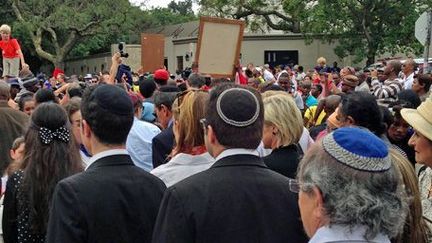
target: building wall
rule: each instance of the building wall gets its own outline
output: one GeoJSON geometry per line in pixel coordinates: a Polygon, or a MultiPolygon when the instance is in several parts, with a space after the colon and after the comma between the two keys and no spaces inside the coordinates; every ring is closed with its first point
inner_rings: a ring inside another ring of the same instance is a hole
{"type": "Polygon", "coordinates": [[[324,44],[319,41],[314,41],[311,45],[306,45],[304,39],[300,39],[296,40],[257,40],[243,41],[241,50],[242,56],[242,60],[243,66],[250,62],[254,63],[256,65],[261,65],[265,64],[264,55],[265,51],[298,51],[298,58],[299,64],[303,66],[307,69],[315,66],[317,58],[322,56],[327,59],[328,65],[332,65],[333,62],[336,61],[340,64],[342,64],[343,60],[340,60],[334,52],[333,50],[335,45],[324,44]]]}
{"type": "MultiPolygon", "coordinates": [[[[130,66],[133,71],[136,71],[141,68],[141,45],[136,45],[128,44],[124,47],[124,51],[129,54],[129,58],[123,58],[123,63],[129,66],[130,66]]],[[[113,44],[112,46],[111,44],[111,55],[112,55],[116,52],[118,52],[118,46],[117,44],[113,44]]],[[[111,62],[111,56],[110,58],[110,64],[111,62]]]]}
{"type": "MultiPolygon", "coordinates": [[[[342,60],[337,57],[333,50],[337,43],[329,44],[316,40],[308,46],[302,38],[290,39],[266,39],[262,37],[258,38],[245,37],[241,47],[242,59],[242,64],[245,65],[250,62],[258,66],[265,64],[264,61],[264,52],[273,50],[278,51],[284,51],[294,50],[298,51],[299,57],[299,64],[304,66],[307,69],[315,66],[317,57],[323,56],[327,59],[328,65],[332,65],[333,61],[338,61],[339,66],[352,65],[351,57],[345,58],[342,60]]],[[[169,73],[174,73],[179,69],[178,65],[177,56],[183,60],[183,68],[190,67],[196,57],[196,38],[190,38],[182,40],[176,40],[171,37],[166,37],[164,55],[167,60],[169,73]],[[186,55],[190,57],[186,61],[186,55]]],[[[104,70],[109,70],[111,63],[111,59],[112,53],[118,51],[117,43],[111,46],[111,53],[100,54],[72,60],[67,60],[65,63],[67,75],[75,74],[82,75],[89,73],[98,73],[104,70]]],[[[141,67],[141,45],[126,45],[125,50],[129,54],[129,58],[124,58],[124,63],[132,68],[135,72],[141,67]]]]}
{"type": "Polygon", "coordinates": [[[65,61],[65,71],[66,75],[70,75],[75,74],[80,75],[84,75],[88,73],[98,73],[104,70],[109,70],[109,69],[111,65],[111,54],[109,53],[104,53],[106,54],[102,54],[91,56],[86,57],[78,59],[69,60],[65,61]]]}
{"type": "MultiPolygon", "coordinates": [[[[111,46],[111,53],[104,53],[75,59],[65,60],[65,71],[66,75],[70,75],[75,74],[80,75],[84,75],[88,73],[97,73],[101,72],[105,70],[109,71],[112,63],[112,57],[113,53],[118,52],[118,47],[116,43],[111,46]]],[[[123,58],[123,63],[131,67],[134,71],[138,70],[141,66],[141,45],[126,45],[124,51],[129,54],[129,58],[123,58]]]]}
{"type": "MultiPolygon", "coordinates": [[[[317,40],[307,46],[303,38],[291,39],[285,39],[269,40],[262,38],[251,38],[245,37],[243,41],[241,50],[242,58],[241,60],[243,65],[251,62],[258,66],[265,64],[264,55],[265,51],[298,51],[299,57],[299,64],[304,66],[306,69],[316,66],[316,62],[317,58],[323,56],[327,59],[328,65],[332,65],[334,61],[337,61],[339,66],[348,65],[352,65],[352,60],[349,58],[340,59],[333,51],[337,43],[329,44],[317,40]]],[[[174,62],[174,67],[171,63],[168,71],[173,72],[178,68],[175,57],[183,55],[192,51],[193,55],[188,62],[184,59],[184,67],[190,67],[195,58],[196,48],[196,39],[189,39],[191,40],[178,41],[174,41],[173,45],[174,51],[174,55],[167,57],[171,60],[170,63],[174,62]]]]}

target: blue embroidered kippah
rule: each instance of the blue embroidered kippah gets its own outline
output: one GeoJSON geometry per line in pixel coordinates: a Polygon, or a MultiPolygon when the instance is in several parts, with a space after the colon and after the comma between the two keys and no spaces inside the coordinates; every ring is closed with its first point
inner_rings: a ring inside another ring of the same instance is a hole
{"type": "Polygon", "coordinates": [[[358,128],[341,128],[323,138],[323,146],[325,151],[331,156],[339,162],[352,168],[357,170],[373,172],[381,172],[390,169],[391,165],[391,161],[388,154],[388,149],[385,143],[379,138],[370,132],[366,130],[358,128]]]}

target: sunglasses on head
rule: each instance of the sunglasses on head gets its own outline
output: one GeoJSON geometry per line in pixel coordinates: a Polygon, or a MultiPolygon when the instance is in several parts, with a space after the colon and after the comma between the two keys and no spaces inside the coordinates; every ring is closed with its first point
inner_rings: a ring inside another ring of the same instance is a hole
{"type": "Polygon", "coordinates": [[[179,108],[182,103],[184,99],[185,95],[191,92],[203,92],[207,93],[207,91],[199,89],[190,89],[179,93],[178,92],[176,96],[177,104],[177,105],[179,108]]]}

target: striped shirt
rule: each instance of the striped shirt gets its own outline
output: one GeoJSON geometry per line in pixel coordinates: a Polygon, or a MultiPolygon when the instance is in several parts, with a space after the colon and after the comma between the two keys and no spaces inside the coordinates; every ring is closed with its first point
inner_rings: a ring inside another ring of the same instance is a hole
{"type": "Polygon", "coordinates": [[[382,103],[389,103],[396,100],[397,99],[397,95],[403,88],[403,87],[399,79],[390,80],[388,79],[384,81],[384,83],[379,82],[379,80],[375,79],[372,82],[372,92],[373,94],[377,99],[382,101],[382,103]]]}

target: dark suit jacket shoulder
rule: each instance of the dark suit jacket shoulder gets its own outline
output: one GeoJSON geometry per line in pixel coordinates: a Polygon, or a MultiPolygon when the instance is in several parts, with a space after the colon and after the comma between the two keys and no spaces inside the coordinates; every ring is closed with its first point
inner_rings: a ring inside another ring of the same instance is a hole
{"type": "Polygon", "coordinates": [[[164,183],[158,178],[135,166],[128,155],[115,155],[100,159],[90,166],[86,171],[60,181],[55,190],[48,227],[47,242],[147,242],[151,242],[151,236],[159,207],[165,188],[164,183]]]}
{"type": "Polygon", "coordinates": [[[218,161],[209,169],[186,179],[169,188],[165,193],[158,216],[153,236],[153,242],[216,242],[272,242],[307,242],[301,223],[296,194],[290,192],[288,179],[281,175],[268,169],[260,158],[252,155],[237,155],[224,158],[218,161]]]}
{"type": "Polygon", "coordinates": [[[29,120],[29,116],[22,112],[13,109],[8,106],[7,101],[0,101],[0,155],[0,171],[2,171],[9,165],[10,161],[9,152],[13,142],[16,138],[23,135],[28,124],[29,120]]]}
{"type": "Polygon", "coordinates": [[[273,150],[271,154],[263,158],[265,163],[270,169],[279,173],[289,178],[295,178],[296,176],[297,168],[300,160],[300,156],[296,145],[290,145],[285,147],[281,147],[273,150]]]}
{"type": "Polygon", "coordinates": [[[155,168],[167,162],[167,158],[168,156],[171,152],[173,148],[174,144],[174,139],[173,128],[171,124],[170,126],[157,135],[152,139],[152,152],[153,168],[155,168]]]}

